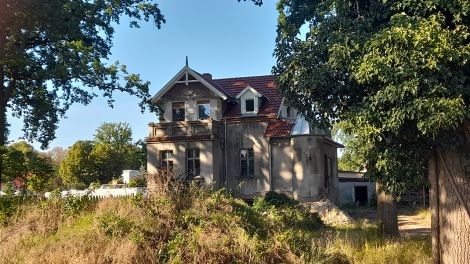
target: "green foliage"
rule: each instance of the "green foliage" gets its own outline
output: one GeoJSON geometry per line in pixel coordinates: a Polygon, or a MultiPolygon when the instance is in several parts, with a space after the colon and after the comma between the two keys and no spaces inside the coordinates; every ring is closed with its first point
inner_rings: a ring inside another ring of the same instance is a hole
{"type": "Polygon", "coordinates": [[[14,196],[10,194],[11,195],[6,195],[0,196],[0,226],[5,225],[7,224],[10,217],[16,212],[17,208],[17,200],[14,196]]]}
{"type": "Polygon", "coordinates": [[[68,196],[61,199],[62,211],[65,216],[68,216],[77,214],[83,211],[89,206],[90,206],[92,202],[88,196],[80,196],[82,197],[74,196],[68,196]]]}
{"type": "MultiPolygon", "coordinates": [[[[144,151],[142,147],[132,142],[132,131],[128,123],[102,123],[97,129],[94,141],[78,141],[68,150],[67,157],[62,162],[59,169],[60,176],[67,187],[71,187],[83,189],[89,187],[92,182],[109,182],[115,179],[119,179],[123,169],[138,169],[146,160],[143,155],[144,151]]],[[[139,180],[138,185],[143,184],[139,180]]]]}
{"type": "Polygon", "coordinates": [[[328,1],[281,0],[278,5],[279,14],[276,52],[277,64],[273,71],[278,74],[280,90],[290,104],[296,107],[311,120],[324,127],[342,121],[341,130],[350,140],[350,149],[346,151],[345,164],[351,167],[366,167],[369,177],[382,182],[386,192],[399,194],[417,185],[423,184],[426,172],[426,163],[432,149],[453,147],[460,144],[456,129],[470,116],[470,82],[468,78],[470,72],[469,19],[470,6],[465,2],[447,2],[427,0],[412,1],[328,1]],[[307,22],[310,29],[305,39],[298,38],[299,29],[307,22]]]}
{"type": "Polygon", "coordinates": [[[145,175],[137,175],[139,176],[135,176],[132,181],[129,182],[128,186],[131,187],[146,187],[147,183],[147,180],[145,175]]]}
{"type": "MultiPolygon", "coordinates": [[[[165,21],[156,2],[148,0],[104,1],[92,1],[32,0],[10,1],[1,1],[0,11],[0,74],[0,96],[2,103],[0,107],[0,116],[5,117],[7,109],[15,116],[24,118],[24,134],[29,141],[37,139],[45,148],[54,137],[58,121],[73,103],[87,104],[101,92],[111,106],[113,102],[112,96],[114,92],[125,92],[143,99],[140,105],[143,110],[149,99],[149,82],[142,81],[139,75],[129,73],[124,65],[117,63],[109,63],[108,59],[113,45],[114,29],[124,15],[129,18],[131,27],[139,27],[138,21],[152,21],[158,29],[165,21]]],[[[1,139],[0,144],[3,145],[7,127],[2,123],[0,130],[1,139]]]]}
{"type": "Polygon", "coordinates": [[[103,123],[97,128],[94,141],[95,145],[91,154],[94,158],[97,167],[99,168],[97,177],[102,182],[107,182],[112,179],[119,179],[123,169],[139,169],[147,160],[142,155],[143,151],[141,147],[132,142],[132,131],[128,123],[103,123]]]}
{"type": "Polygon", "coordinates": [[[27,188],[35,192],[41,193],[45,191],[50,188],[50,179],[54,176],[54,172],[53,168],[49,162],[44,159],[39,157],[34,157],[36,158],[31,159],[29,164],[30,170],[30,174],[27,180],[27,188]]]}
{"type": "Polygon", "coordinates": [[[61,177],[64,184],[69,187],[80,188],[87,188],[90,184],[96,180],[96,167],[94,163],[94,159],[91,155],[94,147],[94,143],[90,141],[79,141],[74,143],[68,151],[67,157],[61,164],[59,170],[60,177],[61,177]]]}
{"type": "Polygon", "coordinates": [[[296,201],[284,194],[270,191],[271,192],[268,192],[263,196],[256,198],[253,204],[253,208],[260,210],[269,209],[273,207],[277,208],[281,208],[295,206],[299,204],[300,203],[296,201]]]}
{"type": "Polygon", "coordinates": [[[109,213],[102,216],[98,218],[98,221],[100,229],[108,236],[121,238],[122,237],[128,236],[131,231],[135,226],[135,224],[131,221],[127,219],[123,218],[120,217],[114,214],[109,213]]]}
{"type": "Polygon", "coordinates": [[[33,147],[24,141],[20,141],[3,148],[2,154],[3,176],[6,181],[20,180],[24,184],[25,188],[37,193],[43,192],[49,188],[51,178],[54,178],[54,171],[50,161],[41,156],[33,147]]]}

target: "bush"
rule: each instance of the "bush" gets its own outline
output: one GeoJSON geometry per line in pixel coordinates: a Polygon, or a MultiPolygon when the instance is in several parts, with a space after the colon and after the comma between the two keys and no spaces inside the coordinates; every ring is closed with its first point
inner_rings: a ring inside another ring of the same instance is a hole
{"type": "Polygon", "coordinates": [[[281,193],[273,192],[269,192],[264,196],[263,196],[256,198],[253,204],[253,207],[259,209],[267,209],[271,207],[284,208],[298,205],[299,203],[286,195],[281,193]]]}
{"type": "Polygon", "coordinates": [[[10,217],[16,212],[17,208],[17,198],[11,195],[3,195],[5,196],[0,196],[0,225],[5,225],[7,224],[10,217]]]}

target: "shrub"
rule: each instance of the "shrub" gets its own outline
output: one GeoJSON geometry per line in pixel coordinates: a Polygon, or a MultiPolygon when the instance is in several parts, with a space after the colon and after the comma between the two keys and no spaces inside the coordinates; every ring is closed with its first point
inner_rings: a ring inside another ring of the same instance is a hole
{"type": "Polygon", "coordinates": [[[15,197],[11,195],[3,195],[5,196],[0,196],[0,225],[5,225],[7,224],[10,217],[16,212],[17,206],[17,202],[15,197]]]}
{"type": "Polygon", "coordinates": [[[256,198],[253,204],[253,207],[257,209],[266,209],[271,207],[284,208],[298,205],[299,203],[286,195],[281,193],[273,192],[268,192],[263,196],[256,198]]]}

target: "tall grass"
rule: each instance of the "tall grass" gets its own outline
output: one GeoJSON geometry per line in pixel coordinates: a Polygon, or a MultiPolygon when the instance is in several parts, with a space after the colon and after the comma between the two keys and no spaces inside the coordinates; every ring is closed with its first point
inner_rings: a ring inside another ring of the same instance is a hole
{"type": "Polygon", "coordinates": [[[0,263],[418,263],[429,258],[429,245],[427,241],[411,238],[394,240],[381,237],[374,230],[374,226],[358,226],[335,229],[324,226],[316,215],[303,210],[298,203],[284,196],[270,193],[265,197],[256,200],[252,206],[232,197],[222,190],[215,192],[189,186],[169,179],[165,186],[155,191],[150,199],[139,197],[110,199],[94,201],[83,198],[55,198],[45,201],[23,204],[17,212],[8,219],[8,225],[0,229],[0,263]]]}

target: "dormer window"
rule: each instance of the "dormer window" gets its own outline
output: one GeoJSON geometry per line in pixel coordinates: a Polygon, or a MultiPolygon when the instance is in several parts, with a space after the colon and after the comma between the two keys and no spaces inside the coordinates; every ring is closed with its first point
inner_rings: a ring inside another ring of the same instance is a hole
{"type": "Polygon", "coordinates": [[[248,113],[254,113],[255,111],[255,99],[245,99],[245,112],[248,113]]]}
{"type": "Polygon", "coordinates": [[[258,114],[261,103],[261,98],[262,100],[263,95],[261,94],[253,88],[249,86],[248,86],[238,94],[236,98],[240,100],[241,108],[241,114],[244,115],[254,115],[258,114]]]}

